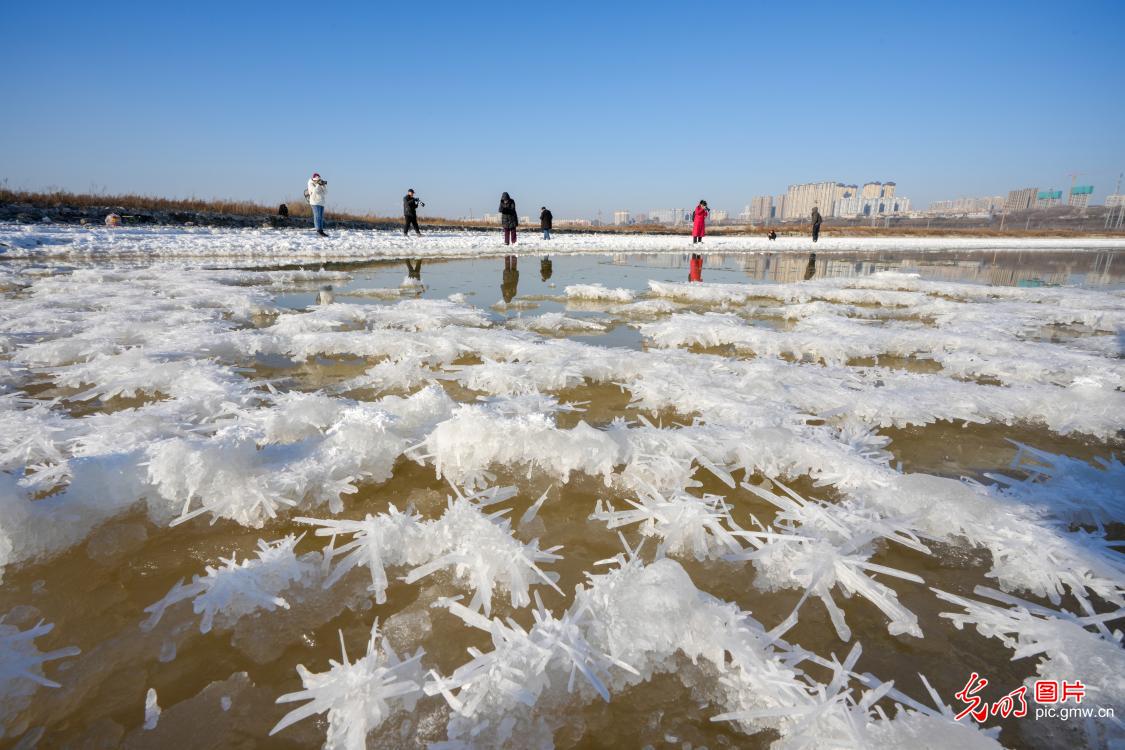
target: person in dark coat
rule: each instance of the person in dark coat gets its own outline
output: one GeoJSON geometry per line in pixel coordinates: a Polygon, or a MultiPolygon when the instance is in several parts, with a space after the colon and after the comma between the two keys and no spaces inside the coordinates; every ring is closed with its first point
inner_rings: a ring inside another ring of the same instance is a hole
{"type": "Polygon", "coordinates": [[[517,258],[513,255],[505,256],[504,269],[502,275],[502,281],[501,290],[503,299],[505,303],[509,303],[516,297],[519,277],[517,265],[517,258]]]}
{"type": "Polygon", "coordinates": [[[277,212],[280,217],[287,218],[289,215],[289,210],[287,204],[283,203],[280,204],[277,212]]]}
{"type": "Polygon", "coordinates": [[[549,280],[553,273],[553,263],[549,257],[546,256],[541,259],[541,279],[545,282],[549,280]]]}
{"type": "Polygon", "coordinates": [[[411,227],[415,230],[417,236],[420,236],[420,232],[417,219],[417,210],[419,206],[424,206],[425,204],[415,197],[414,190],[409,189],[403,199],[404,215],[404,235],[408,235],[411,227]]]}
{"type": "Polygon", "coordinates": [[[540,217],[541,227],[543,234],[543,240],[551,240],[551,232],[553,224],[553,215],[551,211],[545,207],[542,207],[540,217]]]}
{"type": "Polygon", "coordinates": [[[811,213],[812,233],[812,242],[817,242],[819,236],[822,220],[818,207],[814,206],[811,213]]]}
{"type": "Polygon", "coordinates": [[[515,200],[511,198],[507,192],[503,192],[499,204],[499,212],[501,216],[501,223],[503,228],[505,245],[516,244],[516,229],[518,225],[518,218],[515,200]]]}

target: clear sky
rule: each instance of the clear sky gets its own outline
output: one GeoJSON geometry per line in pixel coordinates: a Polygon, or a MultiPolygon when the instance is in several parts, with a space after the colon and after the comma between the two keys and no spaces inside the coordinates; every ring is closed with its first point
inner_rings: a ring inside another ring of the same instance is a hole
{"type": "Polygon", "coordinates": [[[397,214],[404,189],[415,187],[433,216],[495,211],[500,191],[510,191],[526,214],[546,203],[558,217],[692,205],[701,198],[734,213],[757,194],[777,194],[793,182],[892,180],[919,206],[938,199],[993,194],[1024,186],[1067,188],[1071,171],[1095,186],[1098,203],[1125,168],[1125,105],[1122,2],[741,2],[706,3],[521,3],[368,2],[4,3],[0,15],[5,32],[3,115],[0,119],[0,177],[10,188],[100,190],[171,196],[250,198],[272,203],[297,197],[313,169],[329,180],[330,207],[397,214]]]}

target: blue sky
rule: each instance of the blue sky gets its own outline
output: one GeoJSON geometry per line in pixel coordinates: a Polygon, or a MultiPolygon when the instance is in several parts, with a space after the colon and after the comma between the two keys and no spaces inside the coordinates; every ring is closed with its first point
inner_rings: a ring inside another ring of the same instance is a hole
{"type": "Polygon", "coordinates": [[[1001,193],[1018,186],[1067,187],[1075,170],[1104,197],[1125,167],[1125,96],[1121,95],[1122,21],[1120,2],[904,3],[511,3],[127,3],[7,3],[0,12],[7,44],[5,114],[0,119],[0,176],[10,188],[59,188],[176,196],[250,198],[272,203],[295,198],[313,169],[329,180],[331,204],[352,210],[397,213],[406,187],[416,188],[433,216],[493,212],[500,192],[510,191],[526,214],[548,204],[559,217],[691,205],[700,198],[735,213],[756,194],[778,193],[794,182],[892,180],[920,206],[937,199],[1001,193]]]}

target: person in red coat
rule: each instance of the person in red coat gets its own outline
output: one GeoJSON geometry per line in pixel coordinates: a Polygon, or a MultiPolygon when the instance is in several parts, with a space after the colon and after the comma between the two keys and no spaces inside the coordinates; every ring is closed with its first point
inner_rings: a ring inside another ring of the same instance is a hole
{"type": "Polygon", "coordinates": [[[694,211],[693,220],[693,229],[692,233],[693,243],[701,242],[705,234],[705,223],[709,213],[709,209],[705,200],[701,200],[694,211]]]}
{"type": "Polygon", "coordinates": [[[703,259],[701,255],[693,253],[689,261],[689,282],[702,282],[702,275],[703,259]]]}

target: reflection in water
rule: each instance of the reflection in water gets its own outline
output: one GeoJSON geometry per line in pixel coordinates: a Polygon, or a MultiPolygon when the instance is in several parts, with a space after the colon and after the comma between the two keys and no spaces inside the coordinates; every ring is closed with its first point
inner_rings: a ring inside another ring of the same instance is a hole
{"type": "Polygon", "coordinates": [[[553,271],[553,265],[551,260],[548,256],[544,256],[541,260],[540,272],[542,281],[546,282],[551,278],[553,271]]]}
{"type": "MultiPolygon", "coordinates": [[[[840,253],[818,250],[813,279],[860,277],[883,271],[918,274],[922,279],[994,285],[1057,285],[1125,288],[1125,265],[1116,259],[1121,250],[1053,252],[1049,251],[857,252],[840,253]]],[[[551,258],[540,258],[540,274],[523,278],[519,293],[536,296],[542,312],[564,311],[566,302],[542,298],[554,295],[553,284],[600,284],[628,289],[640,294],[648,293],[650,281],[684,282],[690,262],[690,253],[677,254],[579,254],[567,256],[565,263],[556,270],[551,258]]],[[[808,267],[809,254],[784,252],[702,253],[710,283],[801,283],[808,267]]],[[[425,287],[416,287],[421,278],[405,279],[411,288],[398,289],[400,294],[418,292],[439,299],[455,294],[495,294],[495,256],[467,259],[426,259],[425,287]]],[[[343,296],[363,290],[400,286],[402,263],[421,277],[419,260],[399,258],[346,266],[353,279],[336,285],[335,294],[343,296]]],[[[276,296],[279,307],[302,308],[316,303],[317,289],[291,287],[276,296]]],[[[376,295],[365,300],[374,305],[386,300],[376,295]]],[[[508,272],[506,286],[518,277],[508,272]]],[[[511,270],[511,259],[504,264],[511,270]]]]}
{"type": "MultiPolygon", "coordinates": [[[[998,251],[984,250],[942,251],[818,252],[817,278],[865,276],[884,271],[920,274],[921,279],[1004,285],[1015,285],[1024,280],[1037,280],[1044,283],[1076,286],[1105,286],[1125,284],[1125,269],[1115,258],[1122,251],[1113,249],[1101,251],[998,251]]],[[[722,275],[709,280],[734,283],[747,279],[775,283],[801,282],[808,264],[808,255],[801,253],[773,252],[748,252],[744,253],[706,253],[706,263],[710,274],[722,275]],[[721,272],[739,272],[728,276],[721,272]]],[[[616,267],[646,269],[654,273],[660,269],[682,269],[690,265],[690,256],[677,254],[613,254],[608,262],[616,267]]],[[[651,279],[676,280],[673,275],[652,274],[651,279]]],[[[606,274],[605,284],[611,284],[613,274],[606,274]]],[[[576,271],[581,269],[582,261],[576,258],[576,271]]],[[[598,259],[597,263],[605,265],[605,259],[598,259]]]]}
{"type": "Polygon", "coordinates": [[[689,263],[689,271],[688,282],[701,282],[702,278],[703,258],[701,254],[692,253],[689,263]]]}
{"type": "MultiPolygon", "coordinates": [[[[1120,251],[1112,250],[1099,252],[1000,251],[996,252],[931,252],[820,254],[816,278],[860,277],[884,271],[918,273],[923,279],[1014,286],[1021,282],[1034,281],[1050,284],[1093,286],[1119,285],[1125,280],[1114,259],[1120,251]]],[[[801,281],[809,265],[805,255],[781,253],[748,253],[735,255],[712,256],[707,259],[710,266],[739,267],[753,280],[784,283],[801,281]]]]}
{"type": "Polygon", "coordinates": [[[502,297],[505,303],[510,302],[516,297],[519,274],[517,267],[517,257],[513,255],[505,256],[504,268],[501,287],[502,297]]]}
{"type": "Polygon", "coordinates": [[[406,259],[405,261],[407,268],[407,277],[403,279],[400,288],[407,293],[412,292],[417,295],[421,295],[426,288],[421,279],[421,272],[422,262],[420,258],[418,259],[406,259]]]}
{"type": "Polygon", "coordinates": [[[806,268],[804,274],[804,280],[809,280],[813,278],[816,272],[816,253],[810,253],[808,259],[806,268]]]}

